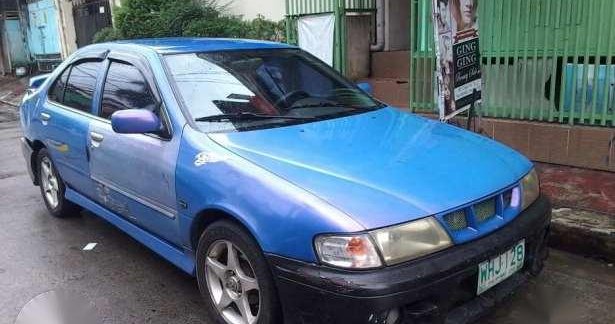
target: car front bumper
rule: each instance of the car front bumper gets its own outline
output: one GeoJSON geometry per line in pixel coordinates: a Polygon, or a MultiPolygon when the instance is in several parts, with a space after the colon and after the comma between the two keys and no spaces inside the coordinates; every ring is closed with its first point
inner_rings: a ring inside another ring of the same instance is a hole
{"type": "Polygon", "coordinates": [[[506,226],[482,238],[441,251],[419,259],[381,269],[365,271],[346,271],[271,255],[267,256],[273,271],[286,323],[465,323],[477,320],[495,305],[509,295],[530,277],[539,273],[548,254],[546,243],[551,216],[551,205],[546,197],[542,196],[506,226]],[[478,264],[505,251],[525,238],[526,254],[523,269],[480,295],[476,296],[478,264]]]}

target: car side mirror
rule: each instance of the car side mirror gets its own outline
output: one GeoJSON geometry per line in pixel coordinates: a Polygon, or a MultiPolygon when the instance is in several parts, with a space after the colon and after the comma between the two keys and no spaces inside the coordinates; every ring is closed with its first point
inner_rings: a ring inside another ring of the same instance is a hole
{"type": "Polygon", "coordinates": [[[121,110],[114,112],[111,116],[111,122],[112,128],[115,132],[125,134],[157,133],[162,129],[161,120],[152,112],[145,109],[127,109],[125,110],[121,110]]]}
{"type": "Polygon", "coordinates": [[[373,90],[371,84],[367,82],[361,82],[356,84],[358,88],[359,88],[365,92],[370,95],[373,95],[373,90]]]}

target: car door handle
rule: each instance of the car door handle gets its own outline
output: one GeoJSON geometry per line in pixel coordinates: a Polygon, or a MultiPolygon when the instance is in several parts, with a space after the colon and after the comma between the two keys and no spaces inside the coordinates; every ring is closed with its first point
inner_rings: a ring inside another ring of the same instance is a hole
{"type": "Polygon", "coordinates": [[[102,134],[94,132],[90,132],[90,137],[93,142],[97,142],[99,143],[103,141],[104,137],[102,134]]]}
{"type": "Polygon", "coordinates": [[[51,115],[47,113],[41,113],[40,115],[40,119],[43,121],[48,121],[51,117],[51,115]]]}

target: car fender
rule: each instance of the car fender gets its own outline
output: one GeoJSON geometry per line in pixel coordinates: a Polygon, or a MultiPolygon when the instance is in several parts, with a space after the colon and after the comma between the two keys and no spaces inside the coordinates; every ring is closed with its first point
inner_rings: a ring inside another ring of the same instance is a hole
{"type": "Polygon", "coordinates": [[[193,225],[200,220],[196,217],[206,210],[217,210],[233,217],[244,226],[254,237],[264,252],[280,255],[310,262],[316,261],[313,245],[314,236],[323,233],[360,231],[366,229],[350,217],[307,191],[292,184],[272,173],[230,152],[211,140],[204,134],[186,126],[178,160],[176,176],[176,187],[181,220],[180,230],[187,246],[191,246],[193,225]]]}

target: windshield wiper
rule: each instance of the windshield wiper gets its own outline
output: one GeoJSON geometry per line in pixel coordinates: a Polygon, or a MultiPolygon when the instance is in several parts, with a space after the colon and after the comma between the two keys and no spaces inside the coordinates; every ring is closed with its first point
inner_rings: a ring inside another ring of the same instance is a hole
{"type": "Polygon", "coordinates": [[[345,108],[353,110],[361,110],[363,109],[368,110],[372,110],[377,108],[379,106],[367,107],[352,107],[354,106],[339,103],[321,102],[317,103],[301,105],[297,105],[287,108],[287,110],[301,109],[306,108],[317,108],[336,107],[345,108]]]}
{"type": "Polygon", "coordinates": [[[241,112],[237,113],[227,114],[222,114],[200,117],[199,117],[194,120],[198,122],[213,121],[239,121],[246,120],[244,121],[252,120],[275,119],[291,119],[306,120],[313,119],[313,117],[294,116],[274,115],[259,114],[255,113],[245,112],[241,112]]]}

